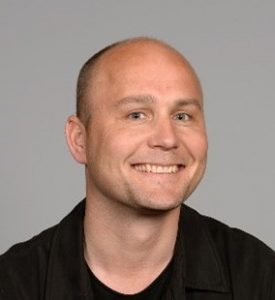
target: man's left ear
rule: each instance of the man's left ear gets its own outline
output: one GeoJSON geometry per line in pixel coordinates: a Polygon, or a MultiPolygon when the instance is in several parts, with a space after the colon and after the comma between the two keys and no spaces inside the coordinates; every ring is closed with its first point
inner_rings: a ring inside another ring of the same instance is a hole
{"type": "Polygon", "coordinates": [[[81,121],[74,115],[69,117],[66,123],[65,128],[65,132],[68,146],[70,151],[72,155],[76,161],[82,164],[86,164],[86,131],[84,126],[81,121]]]}

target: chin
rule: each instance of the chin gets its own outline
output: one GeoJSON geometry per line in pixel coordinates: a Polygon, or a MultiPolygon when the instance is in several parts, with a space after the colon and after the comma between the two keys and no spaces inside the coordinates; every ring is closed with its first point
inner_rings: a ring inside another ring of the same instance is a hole
{"type": "Polygon", "coordinates": [[[167,199],[158,199],[154,201],[152,198],[149,201],[147,198],[147,201],[143,199],[143,201],[135,201],[135,208],[144,213],[147,212],[147,214],[157,214],[167,212],[174,210],[178,208],[182,205],[183,201],[183,199],[182,198],[178,199],[172,199],[170,200],[166,198],[167,199]]]}
{"type": "Polygon", "coordinates": [[[162,188],[157,190],[149,190],[133,189],[129,189],[127,195],[124,195],[124,199],[123,203],[129,207],[138,211],[147,212],[161,213],[170,211],[179,208],[190,193],[189,192],[189,188],[182,189],[176,191],[170,188],[166,189],[162,188]]]}

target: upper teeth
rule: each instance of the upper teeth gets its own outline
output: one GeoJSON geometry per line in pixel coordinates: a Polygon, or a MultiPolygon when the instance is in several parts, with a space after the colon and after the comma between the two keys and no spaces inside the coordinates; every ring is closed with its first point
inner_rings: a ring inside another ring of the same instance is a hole
{"type": "Polygon", "coordinates": [[[160,173],[176,173],[179,169],[178,165],[162,166],[158,165],[146,164],[139,164],[134,166],[136,170],[143,172],[160,173]]]}

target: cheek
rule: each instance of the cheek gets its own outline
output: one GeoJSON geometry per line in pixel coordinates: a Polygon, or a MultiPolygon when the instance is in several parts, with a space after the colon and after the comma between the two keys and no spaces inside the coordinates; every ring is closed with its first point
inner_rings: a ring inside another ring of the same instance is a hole
{"type": "Polygon", "coordinates": [[[107,167],[111,167],[111,165],[123,163],[135,150],[137,147],[137,141],[138,139],[136,135],[130,134],[125,129],[119,128],[114,128],[114,126],[108,126],[108,128],[97,127],[97,128],[94,127],[89,136],[89,141],[87,149],[91,164],[92,161],[98,163],[100,160],[100,163],[106,165],[107,167]]]}
{"type": "Polygon", "coordinates": [[[113,132],[113,134],[109,136],[109,135],[105,137],[105,140],[103,146],[106,149],[103,151],[108,152],[109,156],[110,154],[110,159],[113,163],[117,163],[122,164],[126,162],[126,164],[128,160],[135,152],[139,151],[140,145],[142,143],[141,139],[142,140],[138,134],[133,134],[131,131],[130,133],[122,130],[122,131],[117,132],[113,132]]]}
{"type": "Polygon", "coordinates": [[[195,160],[199,160],[201,161],[206,159],[207,155],[207,151],[208,147],[207,138],[206,134],[202,133],[198,134],[194,134],[189,136],[187,141],[186,144],[191,154],[195,160]]]}

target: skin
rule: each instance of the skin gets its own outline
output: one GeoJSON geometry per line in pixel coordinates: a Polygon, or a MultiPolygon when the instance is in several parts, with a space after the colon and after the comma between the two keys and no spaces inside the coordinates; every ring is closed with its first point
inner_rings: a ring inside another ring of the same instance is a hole
{"type": "Polygon", "coordinates": [[[123,44],[104,54],[97,66],[96,74],[88,91],[91,113],[90,121],[86,128],[74,115],[69,118],[66,127],[68,144],[75,159],[85,165],[87,194],[86,215],[84,220],[85,244],[85,255],[88,265],[99,279],[115,290],[129,294],[135,293],[145,288],[160,274],[172,257],[176,238],[180,205],[194,190],[202,178],[206,166],[207,144],[201,88],[197,77],[188,62],[176,51],[158,42],[142,40],[123,44]]]}

